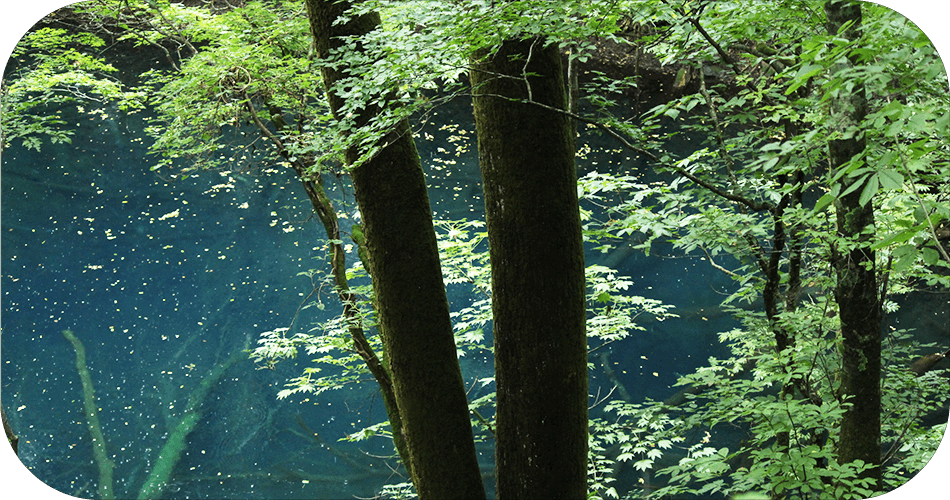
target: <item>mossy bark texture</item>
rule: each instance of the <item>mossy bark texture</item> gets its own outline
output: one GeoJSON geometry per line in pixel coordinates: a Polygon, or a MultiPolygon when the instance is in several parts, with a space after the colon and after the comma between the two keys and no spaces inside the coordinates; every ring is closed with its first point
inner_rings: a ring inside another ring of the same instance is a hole
{"type": "MultiPolygon", "coordinates": [[[[838,304],[841,324],[842,371],[840,392],[851,403],[841,420],[838,447],[838,461],[845,464],[859,459],[872,466],[862,476],[876,480],[876,488],[881,488],[881,341],[882,313],[875,264],[875,253],[870,247],[874,224],[873,199],[862,205],[859,200],[862,189],[858,188],[835,202],[838,236],[850,240],[850,244],[837,253],[834,264],[837,278],[835,297],[838,304]]],[[[853,158],[863,155],[866,143],[863,132],[859,128],[867,113],[866,93],[863,85],[856,85],[850,93],[845,92],[833,102],[832,119],[840,136],[829,141],[830,166],[834,170],[844,168],[853,158]]],[[[859,2],[830,0],[824,4],[829,34],[838,35],[841,28],[851,23],[840,35],[852,40],[860,38],[861,6],[859,2]]],[[[845,176],[843,182],[857,182],[845,176]]],[[[860,64],[853,58],[848,64],[860,64]]]]}
{"type": "MultiPolygon", "coordinates": [[[[400,432],[408,448],[408,458],[400,450],[420,499],[484,498],[485,494],[476,457],[466,397],[458,361],[424,175],[408,123],[401,120],[381,139],[383,146],[374,156],[351,169],[351,176],[361,215],[363,240],[370,261],[378,321],[402,427],[400,432]]],[[[360,37],[379,27],[379,18],[374,13],[350,17],[345,23],[335,23],[350,7],[348,2],[308,0],[307,5],[317,58],[328,58],[332,49],[342,48],[345,37],[360,37]]],[[[365,60],[360,67],[348,67],[344,64],[322,68],[323,81],[328,90],[330,107],[337,119],[346,102],[331,89],[341,79],[367,70],[365,60]]],[[[379,116],[383,110],[368,104],[361,109],[355,125],[362,126],[379,116]]],[[[346,153],[347,164],[353,165],[365,150],[355,146],[346,153]]]]}
{"type": "Polygon", "coordinates": [[[567,100],[558,45],[546,45],[542,39],[504,41],[498,52],[475,63],[471,73],[480,162],[484,189],[492,275],[493,327],[497,392],[496,461],[498,499],[587,498],[587,360],[584,261],[574,159],[571,118],[538,105],[567,110],[567,100]]]}

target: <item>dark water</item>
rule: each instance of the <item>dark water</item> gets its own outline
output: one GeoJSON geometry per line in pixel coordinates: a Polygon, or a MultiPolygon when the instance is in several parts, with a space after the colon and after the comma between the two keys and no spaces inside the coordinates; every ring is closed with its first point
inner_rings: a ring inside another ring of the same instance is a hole
{"type": "MultiPolygon", "coordinates": [[[[140,118],[112,115],[106,118],[73,117],[78,125],[73,144],[31,152],[13,146],[3,153],[2,181],[3,402],[20,439],[20,458],[37,476],[60,491],[87,497],[94,491],[97,472],[91,460],[90,439],[83,423],[82,394],[72,349],[60,332],[70,328],[85,344],[109,452],[115,455],[118,494],[134,496],[193,390],[211,369],[237,353],[261,332],[288,324],[311,283],[295,274],[316,266],[320,234],[309,219],[309,202],[288,172],[255,168],[243,173],[211,172],[173,182],[150,170],[140,118]]],[[[324,443],[300,437],[303,422],[322,434],[337,453],[386,455],[382,442],[347,447],[335,441],[352,430],[348,411],[361,412],[355,419],[365,424],[385,418],[369,387],[308,402],[275,399],[285,379],[301,370],[290,361],[275,371],[258,371],[246,358],[230,369],[212,391],[204,408],[206,417],[194,431],[167,493],[185,497],[255,496],[265,497],[369,495],[373,487],[347,484],[351,469],[331,465],[336,457],[324,443]],[[227,433],[224,422],[242,427],[240,437],[227,433]],[[303,483],[301,477],[312,473],[325,479],[303,483]]],[[[371,481],[378,487],[386,475],[371,481]]]]}

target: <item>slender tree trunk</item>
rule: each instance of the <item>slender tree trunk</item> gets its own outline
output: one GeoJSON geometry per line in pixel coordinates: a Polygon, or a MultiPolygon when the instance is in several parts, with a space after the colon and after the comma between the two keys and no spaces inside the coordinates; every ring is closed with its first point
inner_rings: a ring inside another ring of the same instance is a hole
{"type": "MultiPolygon", "coordinates": [[[[458,362],[423,171],[407,122],[401,121],[385,136],[382,149],[370,159],[352,169],[351,175],[362,220],[365,249],[372,263],[372,275],[378,320],[402,426],[401,430],[410,456],[404,458],[420,499],[485,498],[484,489],[477,462],[464,387],[458,362]]],[[[308,0],[307,5],[317,57],[328,58],[331,49],[342,47],[344,37],[361,36],[379,27],[379,17],[374,14],[356,15],[344,23],[335,23],[351,6],[346,2],[308,0]]],[[[338,119],[345,100],[331,92],[335,82],[365,68],[324,67],[323,79],[328,91],[331,110],[338,119]]],[[[357,125],[364,125],[383,111],[367,106],[357,120],[357,125]]],[[[353,146],[347,151],[346,160],[352,165],[365,150],[353,146]]]]}
{"type": "MultiPolygon", "coordinates": [[[[851,403],[841,421],[838,447],[839,461],[843,463],[861,460],[873,466],[862,475],[876,480],[876,488],[881,488],[881,338],[882,316],[875,267],[875,253],[869,247],[874,225],[873,199],[862,205],[859,197],[863,189],[859,188],[835,201],[838,236],[851,242],[836,254],[834,265],[837,277],[835,295],[839,308],[842,335],[841,348],[843,367],[840,392],[851,403]]],[[[836,137],[829,141],[829,157],[832,171],[843,168],[854,158],[864,154],[865,136],[859,128],[867,113],[865,88],[857,84],[850,93],[844,92],[833,104],[832,119],[836,126],[836,137]]],[[[835,36],[848,22],[853,23],[841,34],[852,41],[860,38],[861,7],[859,2],[829,0],[825,5],[828,32],[835,36]]],[[[845,175],[842,182],[858,182],[845,175]]]]}
{"type": "MultiPolygon", "coordinates": [[[[408,457],[409,453],[401,431],[402,426],[392,382],[388,372],[374,351],[365,335],[363,324],[356,302],[356,296],[350,289],[346,275],[345,249],[341,240],[342,236],[335,208],[326,193],[321,174],[309,172],[314,166],[311,158],[298,157],[289,151],[281,139],[261,120],[251,97],[245,93],[245,104],[254,123],[265,137],[271,142],[277,151],[292,167],[310,199],[314,212],[320,220],[330,241],[331,270],[337,295],[343,306],[343,315],[347,320],[348,330],[353,341],[353,348],[363,360],[379,385],[393,434],[394,444],[400,456],[408,457]]],[[[280,111],[271,106],[271,124],[280,135],[288,124],[280,117],[280,111]]],[[[354,240],[360,247],[364,244],[363,240],[354,236],[354,240]]],[[[370,265],[368,259],[363,264],[368,269],[370,265]]],[[[364,253],[362,247],[359,252],[361,257],[364,253]]]]}
{"type": "Polygon", "coordinates": [[[493,328],[497,385],[496,444],[497,494],[500,499],[523,499],[586,498],[587,420],[587,371],[584,261],[576,186],[571,118],[520,100],[567,110],[566,96],[559,52],[555,44],[545,47],[542,39],[504,42],[497,54],[476,64],[471,73],[479,152],[484,189],[492,274],[493,328]]]}

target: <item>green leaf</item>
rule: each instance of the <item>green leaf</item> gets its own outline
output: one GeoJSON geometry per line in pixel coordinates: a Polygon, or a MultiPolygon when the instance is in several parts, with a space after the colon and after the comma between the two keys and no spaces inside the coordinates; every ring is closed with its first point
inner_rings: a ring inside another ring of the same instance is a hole
{"type": "Polygon", "coordinates": [[[764,493],[753,492],[749,493],[741,493],[731,497],[735,500],[768,500],[772,497],[768,494],[764,493]]]}
{"type": "Polygon", "coordinates": [[[904,271],[910,267],[916,260],[917,254],[917,248],[913,245],[902,245],[894,249],[893,254],[896,258],[893,267],[894,272],[899,273],[904,271]]]}
{"type": "Polygon", "coordinates": [[[848,185],[848,187],[842,192],[838,195],[842,197],[849,194],[857,189],[863,185],[864,185],[864,181],[868,178],[870,174],[864,174],[863,176],[848,185]]]}
{"type": "Polygon", "coordinates": [[[903,184],[903,175],[892,169],[885,169],[878,173],[878,177],[881,185],[885,190],[896,190],[901,188],[903,184]]]}
{"type": "Polygon", "coordinates": [[[921,250],[922,258],[925,264],[930,265],[935,265],[939,261],[940,257],[938,252],[934,248],[926,247],[922,247],[921,250]]]}
{"type": "Polygon", "coordinates": [[[816,75],[824,69],[821,65],[813,64],[809,64],[802,67],[795,76],[793,82],[785,92],[785,95],[789,95],[806,83],[808,79],[816,75]]]}
{"type": "Polygon", "coordinates": [[[921,225],[907,230],[896,233],[871,246],[871,250],[879,250],[896,243],[903,243],[911,239],[921,228],[921,225]]]}
{"type": "Polygon", "coordinates": [[[814,208],[814,212],[816,213],[824,211],[825,208],[833,202],[835,198],[832,193],[828,192],[823,195],[817,202],[814,208]]]}
{"type": "Polygon", "coordinates": [[[879,189],[878,173],[869,177],[867,182],[864,187],[859,198],[859,205],[864,206],[872,199],[879,189]]]}
{"type": "Polygon", "coordinates": [[[645,459],[646,460],[641,460],[634,463],[634,468],[641,471],[645,471],[652,468],[653,460],[645,459]]]}
{"type": "Polygon", "coordinates": [[[819,213],[823,211],[829,205],[839,196],[841,185],[836,183],[832,186],[831,190],[820,197],[815,206],[813,210],[814,213],[819,213]]]}

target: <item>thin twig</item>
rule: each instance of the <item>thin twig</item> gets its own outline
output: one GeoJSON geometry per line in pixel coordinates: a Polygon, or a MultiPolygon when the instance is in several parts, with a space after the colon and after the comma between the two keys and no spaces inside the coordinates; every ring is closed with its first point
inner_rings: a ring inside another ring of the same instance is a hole
{"type": "Polygon", "coordinates": [[[740,276],[733,272],[714,262],[712,257],[706,249],[705,247],[699,246],[706,256],[711,266],[733,277],[739,278],[740,276]]]}

